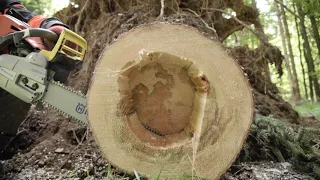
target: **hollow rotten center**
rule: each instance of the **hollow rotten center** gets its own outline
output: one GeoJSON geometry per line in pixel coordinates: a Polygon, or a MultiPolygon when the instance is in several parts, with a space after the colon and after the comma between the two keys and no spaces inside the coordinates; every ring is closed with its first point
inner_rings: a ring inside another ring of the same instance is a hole
{"type": "Polygon", "coordinates": [[[197,68],[193,62],[184,58],[161,52],[154,52],[148,53],[141,50],[140,57],[140,61],[136,62],[132,62],[127,65],[119,76],[118,82],[121,99],[118,105],[119,110],[127,118],[129,127],[140,140],[153,146],[168,146],[169,144],[181,142],[191,138],[200,128],[204,112],[205,101],[209,86],[208,81],[201,71],[197,68]]]}

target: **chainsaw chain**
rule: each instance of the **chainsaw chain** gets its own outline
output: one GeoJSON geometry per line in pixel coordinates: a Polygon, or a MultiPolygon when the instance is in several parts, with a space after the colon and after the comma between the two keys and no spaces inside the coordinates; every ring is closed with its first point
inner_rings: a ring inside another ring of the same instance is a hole
{"type": "Polygon", "coordinates": [[[150,127],[144,124],[141,124],[145,127],[144,128],[155,134],[159,136],[165,136],[165,135],[154,129],[153,129],[150,127]]]}
{"type": "Polygon", "coordinates": [[[66,86],[65,85],[61,83],[56,81],[51,80],[48,82],[50,82],[63,88],[71,92],[75,93],[81,97],[86,98],[86,95],[81,92],[82,91],[77,91],[70,87],[66,86]]]}
{"type": "MultiPolygon", "coordinates": [[[[57,114],[59,114],[68,118],[72,118],[70,119],[74,120],[83,125],[87,125],[87,124],[81,121],[69,114],[57,108],[46,102],[42,100],[40,100],[40,101],[44,107],[49,107],[53,109],[59,113],[57,114]]],[[[86,95],[79,91],[77,91],[74,89],[70,87],[68,87],[61,83],[56,81],[50,80],[48,81],[51,82],[51,83],[59,86],[66,90],[70,91],[70,92],[74,93],[83,98],[86,98],[86,95]]]]}

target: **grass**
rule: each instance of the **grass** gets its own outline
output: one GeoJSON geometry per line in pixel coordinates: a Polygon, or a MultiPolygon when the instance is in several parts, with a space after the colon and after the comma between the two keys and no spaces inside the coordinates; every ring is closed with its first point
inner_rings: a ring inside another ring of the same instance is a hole
{"type": "Polygon", "coordinates": [[[310,116],[314,116],[315,118],[320,120],[320,104],[316,103],[312,103],[308,102],[309,103],[303,103],[305,104],[295,106],[294,109],[303,117],[310,116]]]}
{"type": "Polygon", "coordinates": [[[135,170],[134,169],[134,173],[137,180],[141,180],[139,175],[137,171],[135,170]]]}
{"type": "Polygon", "coordinates": [[[78,169],[79,168],[74,169],[70,174],[68,180],[70,180],[75,174],[78,169]]]}
{"type": "Polygon", "coordinates": [[[112,177],[111,170],[111,165],[109,162],[108,167],[106,180],[110,180],[111,175],[112,177]]]}

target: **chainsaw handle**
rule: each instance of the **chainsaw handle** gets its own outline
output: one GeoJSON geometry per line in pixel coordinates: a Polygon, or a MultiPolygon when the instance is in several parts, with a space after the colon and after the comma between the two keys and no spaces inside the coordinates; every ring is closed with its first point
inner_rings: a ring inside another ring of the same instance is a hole
{"type": "Polygon", "coordinates": [[[59,35],[58,35],[52,31],[47,29],[39,28],[34,28],[30,29],[22,30],[25,31],[25,36],[24,34],[23,39],[29,37],[36,37],[45,38],[53,42],[54,42],[58,41],[59,35]]]}
{"type": "Polygon", "coordinates": [[[56,42],[58,41],[59,37],[57,34],[47,29],[39,28],[29,28],[31,29],[26,29],[8,34],[4,36],[0,36],[0,51],[2,50],[11,44],[13,44],[13,43],[18,47],[23,39],[33,37],[45,38],[55,43],[56,42]]]}

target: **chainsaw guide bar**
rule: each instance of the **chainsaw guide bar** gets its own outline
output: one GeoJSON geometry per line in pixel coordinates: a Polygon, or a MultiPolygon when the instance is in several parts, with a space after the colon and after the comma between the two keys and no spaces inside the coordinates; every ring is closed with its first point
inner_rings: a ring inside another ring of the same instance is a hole
{"type": "Polygon", "coordinates": [[[63,84],[59,82],[53,81],[49,81],[46,92],[44,96],[40,101],[44,106],[53,108],[54,109],[61,114],[65,116],[70,117],[74,120],[75,120],[82,124],[88,124],[87,118],[86,117],[87,113],[86,102],[86,95],[69,87],[68,87],[63,84]],[[57,99],[57,94],[62,95],[62,97],[58,98],[57,99]]]}

